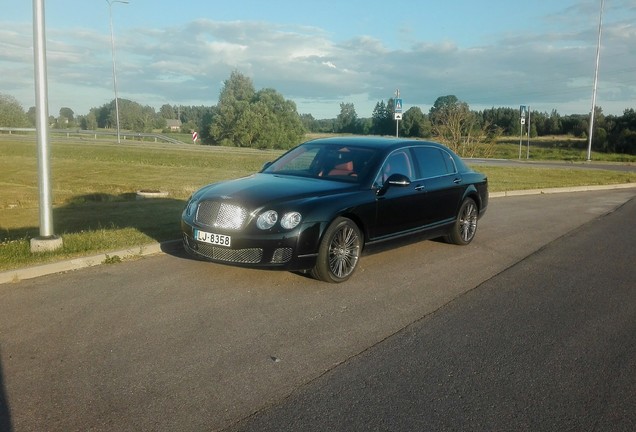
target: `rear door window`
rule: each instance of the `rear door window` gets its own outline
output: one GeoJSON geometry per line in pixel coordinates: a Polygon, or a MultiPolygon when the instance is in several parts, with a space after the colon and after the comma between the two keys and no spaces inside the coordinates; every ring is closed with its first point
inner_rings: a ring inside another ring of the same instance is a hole
{"type": "Polygon", "coordinates": [[[422,146],[413,148],[417,165],[419,170],[420,178],[430,178],[443,176],[455,173],[455,166],[449,154],[435,147],[422,146]]]}

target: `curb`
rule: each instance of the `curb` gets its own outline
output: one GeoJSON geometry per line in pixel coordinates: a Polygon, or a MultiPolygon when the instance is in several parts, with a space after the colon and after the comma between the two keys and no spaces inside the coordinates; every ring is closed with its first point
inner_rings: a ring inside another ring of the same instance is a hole
{"type": "Polygon", "coordinates": [[[0,272],[0,285],[6,283],[19,281],[57,273],[62,273],[104,264],[110,259],[117,257],[122,260],[135,258],[162,253],[165,249],[178,242],[178,240],[161,243],[152,243],[145,245],[135,247],[86,257],[81,257],[68,260],[0,272]]]}
{"type": "Polygon", "coordinates": [[[575,192],[582,192],[593,191],[608,190],[623,189],[636,188],[636,183],[625,183],[627,184],[581,186],[560,188],[553,188],[535,189],[499,192],[490,193],[488,198],[494,198],[516,196],[562,193],[575,192]]]}
{"type": "MultiPolygon", "coordinates": [[[[161,243],[154,243],[121,250],[63,261],[0,272],[0,284],[15,283],[20,281],[57,273],[61,273],[104,264],[113,257],[118,257],[122,259],[132,259],[162,253],[167,249],[173,248],[181,240],[173,240],[161,243]]],[[[623,189],[636,188],[636,183],[595,186],[584,186],[560,188],[552,188],[524,190],[489,193],[489,198],[497,198],[517,196],[593,191],[623,189]]]]}

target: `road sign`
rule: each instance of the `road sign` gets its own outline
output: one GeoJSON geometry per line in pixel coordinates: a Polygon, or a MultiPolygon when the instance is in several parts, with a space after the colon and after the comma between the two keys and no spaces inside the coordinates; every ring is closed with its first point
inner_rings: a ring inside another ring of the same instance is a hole
{"type": "Polygon", "coordinates": [[[401,113],[402,111],[402,100],[403,99],[399,98],[395,100],[395,113],[401,113]]]}
{"type": "Polygon", "coordinates": [[[397,120],[402,120],[402,113],[396,113],[398,112],[394,113],[394,119],[397,120]]]}

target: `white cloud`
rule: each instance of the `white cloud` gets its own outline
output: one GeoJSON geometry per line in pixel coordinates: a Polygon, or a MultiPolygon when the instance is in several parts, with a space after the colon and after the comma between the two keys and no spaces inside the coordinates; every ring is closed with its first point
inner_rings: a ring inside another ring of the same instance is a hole
{"type": "MultiPolygon", "coordinates": [[[[594,27],[578,31],[504,35],[490,44],[465,48],[449,40],[438,42],[410,41],[408,47],[394,49],[374,37],[363,36],[336,42],[320,28],[240,21],[218,22],[203,19],[168,28],[139,28],[115,33],[119,96],[157,107],[163,104],[211,105],[216,104],[221,84],[234,69],[250,76],[257,88],[272,87],[297,103],[300,112],[313,114],[316,118],[337,116],[341,102],[354,102],[359,116],[370,116],[376,101],[389,99],[398,87],[407,106],[430,107],[438,96],[453,94],[473,107],[530,105],[542,110],[556,109],[563,113],[584,113],[589,111],[596,44],[594,27]]],[[[91,29],[56,29],[49,30],[47,38],[50,104],[52,113],[67,105],[80,114],[112,100],[112,66],[110,37],[91,29]]],[[[636,97],[636,27],[632,22],[615,21],[607,26],[603,44],[598,103],[606,113],[618,113],[632,105],[636,97]]],[[[33,66],[30,27],[0,21],[0,92],[13,95],[26,107],[33,105],[33,66]]]]}

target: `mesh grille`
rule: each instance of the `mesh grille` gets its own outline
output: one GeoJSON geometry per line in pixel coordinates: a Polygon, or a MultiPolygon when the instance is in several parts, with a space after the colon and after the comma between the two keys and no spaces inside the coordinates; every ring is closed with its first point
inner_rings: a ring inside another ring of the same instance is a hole
{"type": "Polygon", "coordinates": [[[263,251],[259,248],[239,249],[230,249],[218,247],[211,245],[199,243],[196,252],[211,259],[221,261],[239,263],[260,263],[262,258],[263,251]]]}
{"type": "Polygon", "coordinates": [[[203,201],[199,204],[195,219],[196,222],[210,227],[234,230],[241,230],[247,217],[247,212],[245,208],[236,205],[212,201],[203,201]]]}
{"type": "Polygon", "coordinates": [[[203,224],[208,226],[212,226],[216,218],[221,203],[210,201],[204,201],[199,203],[195,218],[197,223],[203,224]]]}
{"type": "Polygon", "coordinates": [[[274,251],[274,253],[271,262],[274,263],[285,263],[289,261],[291,259],[292,255],[292,249],[290,248],[279,248],[274,251]]]}

